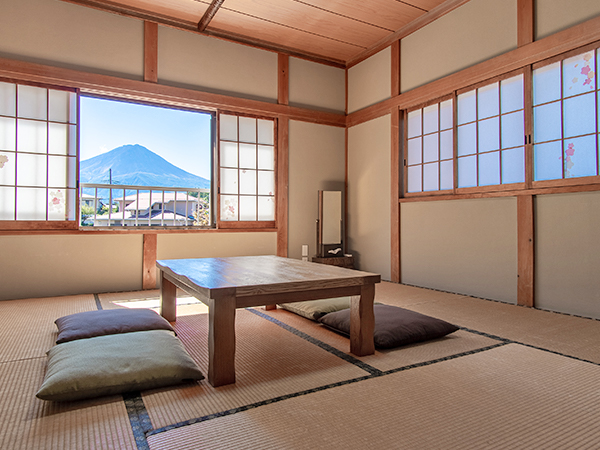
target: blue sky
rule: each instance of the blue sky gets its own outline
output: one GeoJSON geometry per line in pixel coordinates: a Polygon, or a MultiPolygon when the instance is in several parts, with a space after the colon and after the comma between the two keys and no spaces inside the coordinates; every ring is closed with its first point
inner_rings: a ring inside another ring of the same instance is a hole
{"type": "Polygon", "coordinates": [[[211,180],[210,162],[211,151],[210,142],[210,114],[205,114],[161,107],[156,107],[81,96],[80,103],[80,159],[83,161],[126,144],[140,144],[175,165],[186,171],[211,180]]]}

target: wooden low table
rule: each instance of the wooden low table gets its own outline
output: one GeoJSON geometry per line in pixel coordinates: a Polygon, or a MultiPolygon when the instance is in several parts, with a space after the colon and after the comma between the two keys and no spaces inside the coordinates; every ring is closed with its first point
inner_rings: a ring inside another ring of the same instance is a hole
{"type": "Polygon", "coordinates": [[[248,256],[240,257],[165,260],[156,261],[160,270],[161,288],[161,315],[170,322],[176,321],[176,287],[181,288],[207,305],[209,309],[209,361],[208,380],[214,387],[235,383],[235,308],[263,306],[274,308],[275,304],[347,296],[352,296],[351,315],[350,351],[357,356],[374,354],[374,343],[373,339],[374,321],[373,307],[375,286],[381,279],[381,275],[274,256],[248,256]]]}

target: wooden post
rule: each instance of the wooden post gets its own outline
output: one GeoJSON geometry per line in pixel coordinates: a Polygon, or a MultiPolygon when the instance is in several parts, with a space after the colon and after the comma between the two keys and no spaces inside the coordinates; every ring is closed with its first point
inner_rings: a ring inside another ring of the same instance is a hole
{"type": "Polygon", "coordinates": [[[534,25],[535,21],[534,8],[534,0],[517,0],[517,43],[518,47],[534,42],[534,25]]]}
{"type": "Polygon", "coordinates": [[[143,277],[142,281],[143,283],[142,287],[144,290],[149,289],[156,289],[156,270],[157,248],[157,234],[143,234],[143,277]]]}
{"type": "Polygon", "coordinates": [[[156,83],[158,79],[158,24],[154,22],[144,21],[144,81],[156,83]]]}
{"type": "Polygon", "coordinates": [[[534,307],[534,252],[535,248],[534,235],[534,202],[533,195],[519,195],[517,198],[517,219],[518,225],[517,230],[518,252],[518,284],[517,303],[523,306],[534,307]]]}

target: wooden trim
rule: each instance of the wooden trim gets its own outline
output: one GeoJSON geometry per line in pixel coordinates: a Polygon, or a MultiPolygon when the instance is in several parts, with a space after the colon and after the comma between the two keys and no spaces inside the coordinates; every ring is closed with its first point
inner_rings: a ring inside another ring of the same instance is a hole
{"type": "Polygon", "coordinates": [[[278,232],[274,226],[269,228],[251,228],[247,227],[229,228],[214,228],[208,229],[204,228],[196,229],[166,229],[162,228],[144,229],[132,227],[115,227],[115,229],[90,227],[61,229],[59,228],[39,228],[33,229],[13,228],[2,229],[0,226],[0,236],[5,235],[81,235],[93,233],[106,234],[148,234],[149,232],[159,234],[167,234],[172,233],[177,234],[200,233],[235,233],[258,232],[278,232]]]}
{"type": "Polygon", "coordinates": [[[276,169],[277,185],[276,192],[277,196],[276,207],[277,241],[277,256],[288,257],[288,215],[289,194],[288,190],[289,182],[289,120],[286,118],[280,118],[277,122],[277,156],[276,169]]]}
{"type": "Polygon", "coordinates": [[[198,31],[202,32],[206,29],[210,22],[216,14],[219,9],[223,4],[224,0],[212,0],[211,4],[208,7],[198,24],[198,31]]]}
{"type": "Polygon", "coordinates": [[[533,70],[567,59],[573,56],[579,55],[587,52],[594,51],[600,47],[600,40],[597,40],[586,45],[571,49],[551,57],[535,63],[531,66],[533,70]]]}
{"type": "Polygon", "coordinates": [[[534,5],[534,0],[517,0],[517,44],[519,48],[534,41],[534,28],[535,24],[534,5]]]}
{"type": "MultiPolygon", "coordinates": [[[[351,251],[348,246],[348,204],[349,204],[348,200],[349,172],[349,131],[347,127],[345,130],[345,145],[344,149],[345,153],[345,170],[343,204],[343,216],[344,221],[343,232],[344,232],[343,241],[344,252],[347,254],[351,254],[351,251]]],[[[320,241],[320,237],[316,240],[320,241]]]]}
{"type": "Polygon", "coordinates": [[[535,246],[534,211],[534,195],[524,195],[517,197],[517,230],[518,264],[518,281],[517,304],[523,306],[534,307],[534,268],[535,246]]]}
{"type": "Polygon", "coordinates": [[[392,97],[396,96],[400,94],[401,84],[401,57],[400,50],[401,52],[400,40],[395,40],[397,41],[392,42],[391,49],[391,95],[392,97]]]}
{"type": "Polygon", "coordinates": [[[34,221],[2,220],[0,223],[0,231],[25,231],[25,232],[49,230],[77,230],[79,227],[78,221],[34,221]]]}
{"type": "Polygon", "coordinates": [[[382,39],[369,48],[347,61],[346,66],[349,68],[356,65],[389,46],[395,41],[397,41],[409,35],[422,28],[457,8],[468,2],[470,0],[446,0],[441,4],[388,36],[382,39]]]}
{"type": "Polygon", "coordinates": [[[289,56],[284,54],[278,53],[278,80],[277,84],[278,88],[278,103],[284,105],[289,105],[289,56]]]}
{"type": "Polygon", "coordinates": [[[533,181],[531,186],[534,188],[548,188],[568,186],[572,186],[593,185],[600,184],[600,176],[595,176],[572,178],[557,179],[553,180],[533,181]]]}
{"type": "Polygon", "coordinates": [[[218,221],[218,229],[225,230],[239,229],[254,230],[260,230],[262,229],[271,231],[277,229],[276,221],[218,221]]]}
{"type": "Polygon", "coordinates": [[[398,283],[401,281],[400,239],[400,205],[398,200],[401,194],[400,189],[400,144],[401,140],[400,131],[401,115],[400,110],[396,109],[391,111],[391,281],[398,283]]]}
{"type": "Polygon", "coordinates": [[[83,94],[122,98],[126,100],[146,102],[154,104],[164,104],[177,107],[208,110],[227,109],[240,114],[256,114],[272,118],[285,117],[295,120],[340,127],[344,127],[346,122],[345,115],[248,99],[152,83],[49,66],[4,58],[0,58],[0,76],[31,82],[43,83],[80,89],[83,94]]]}
{"type": "Polygon", "coordinates": [[[158,82],[158,24],[154,22],[144,21],[144,81],[156,83],[158,82]]]}
{"type": "Polygon", "coordinates": [[[533,177],[533,96],[532,70],[531,66],[526,66],[524,73],[524,129],[525,133],[524,137],[525,149],[525,186],[528,190],[532,187],[533,177]]]}
{"type": "Polygon", "coordinates": [[[149,289],[156,289],[156,285],[157,281],[156,272],[157,246],[157,233],[149,234],[147,233],[143,235],[143,264],[142,287],[144,290],[149,289]]]}

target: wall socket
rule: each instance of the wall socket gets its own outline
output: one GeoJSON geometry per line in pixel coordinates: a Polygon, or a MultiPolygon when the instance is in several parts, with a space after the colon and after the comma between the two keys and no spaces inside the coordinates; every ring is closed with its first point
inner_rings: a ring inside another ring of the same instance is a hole
{"type": "Polygon", "coordinates": [[[303,245],[302,246],[302,256],[304,257],[308,257],[309,247],[309,246],[305,244],[303,245]]]}

